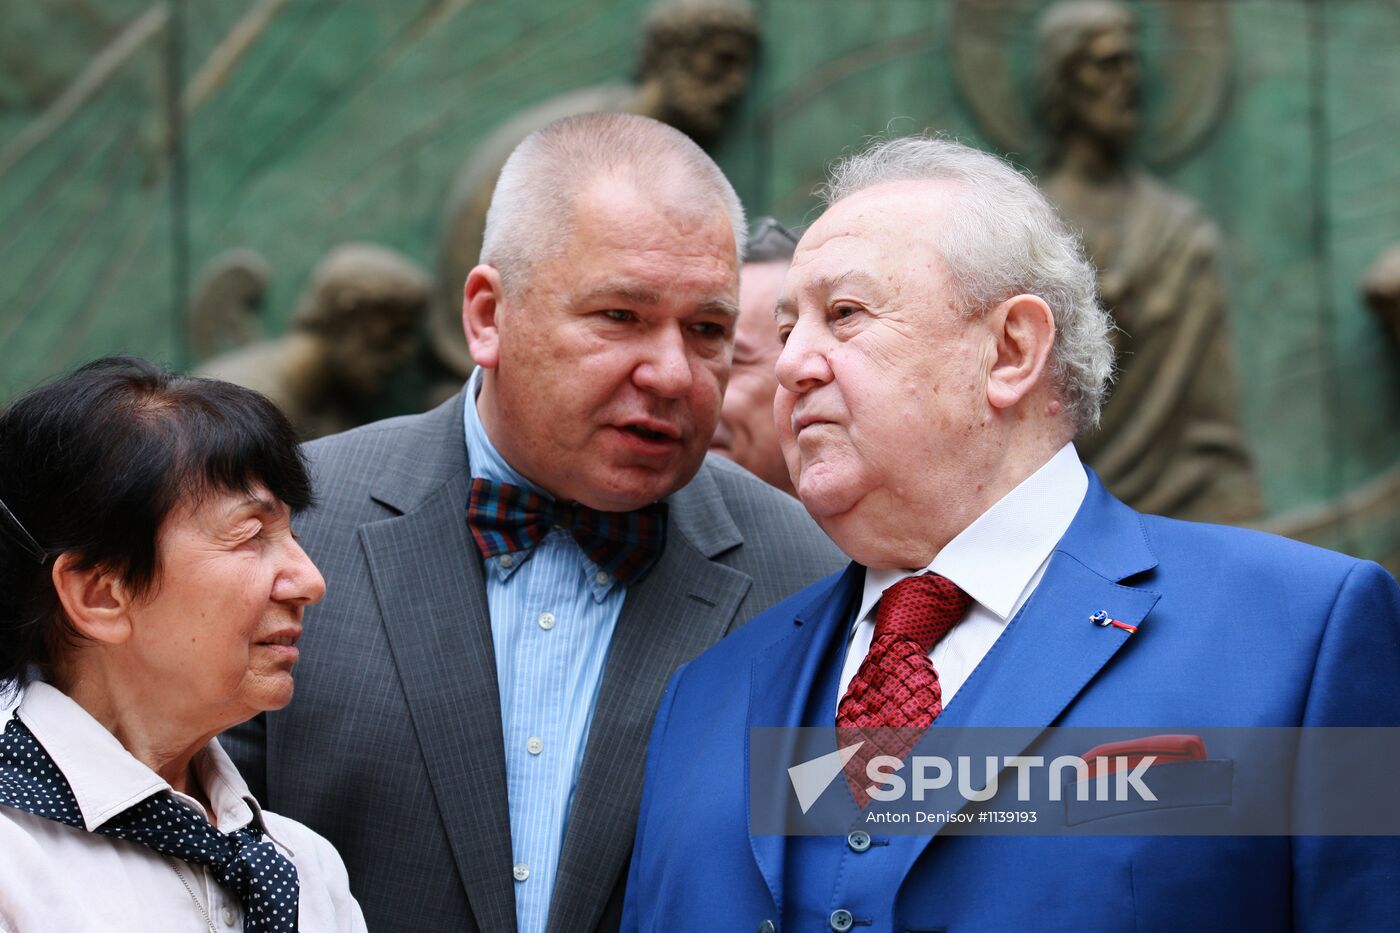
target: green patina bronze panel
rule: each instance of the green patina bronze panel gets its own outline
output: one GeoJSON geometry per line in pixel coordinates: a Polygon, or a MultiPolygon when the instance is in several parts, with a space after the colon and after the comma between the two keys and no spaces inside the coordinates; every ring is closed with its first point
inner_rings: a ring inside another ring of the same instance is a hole
{"type": "MultiPolygon", "coordinates": [[[[476,146],[509,117],[567,91],[631,79],[646,0],[280,0],[54,1],[7,5],[0,16],[0,398],[94,355],[123,350],[186,364],[185,306],[201,268],[228,248],[254,249],[271,267],[260,321],[270,335],[282,331],[314,265],[337,244],[364,240],[390,247],[433,269],[453,177],[476,146]]],[[[1400,555],[1400,349],[1358,295],[1370,262],[1400,234],[1400,5],[1390,0],[1315,3],[1304,0],[1146,0],[1128,4],[1140,15],[1146,120],[1140,155],[1163,183],[1195,200],[1220,230],[1242,422],[1274,528],[1392,561],[1400,555]]],[[[872,134],[937,128],[1037,169],[1043,148],[1030,119],[1035,20],[1048,3],[1033,0],[763,0],[755,4],[765,43],[751,87],[714,150],[752,212],[799,224],[815,209],[812,193],[830,159],[872,134]]]]}

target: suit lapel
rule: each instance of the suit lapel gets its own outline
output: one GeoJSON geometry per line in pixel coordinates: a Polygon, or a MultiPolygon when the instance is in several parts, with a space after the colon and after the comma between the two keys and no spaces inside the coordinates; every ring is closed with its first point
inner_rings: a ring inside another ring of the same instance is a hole
{"type": "Polygon", "coordinates": [[[371,581],[444,828],[479,929],[513,931],[516,927],[511,874],[510,830],[498,684],[482,568],[464,524],[468,474],[462,428],[462,395],[429,415],[431,429],[420,444],[406,444],[397,462],[384,471],[373,497],[404,514],[360,527],[359,535],[370,569],[371,581]]]}
{"type": "MultiPolygon", "coordinates": [[[[1023,728],[1018,741],[997,752],[1004,755],[1018,755],[1052,724],[1127,642],[1137,636],[1114,626],[1102,627],[1091,622],[1090,616],[1103,609],[1113,618],[1133,626],[1143,626],[1161,594],[1118,582],[1155,567],[1138,515],[1111,497],[1092,473],[1084,504],[1058,546],[1036,591],[973,672],[913,754],[950,755],[948,748],[926,748],[940,743],[939,730],[989,726],[1023,728]]],[[[941,824],[932,824],[929,836],[908,837],[906,872],[939,830],[941,824]]]]}
{"type": "Polygon", "coordinates": [[[627,865],[634,840],[647,745],[656,708],[673,671],[727,634],[753,581],[748,575],[713,561],[713,557],[743,541],[708,473],[703,471],[686,488],[670,499],[666,546],[657,565],[628,591],[611,643],[573,799],[546,929],[560,933],[594,929],[627,865]]]}
{"type": "MultiPolygon", "coordinates": [[[[755,728],[804,726],[803,717],[807,702],[819,678],[824,660],[843,643],[843,636],[864,582],[864,567],[852,563],[830,587],[822,588],[793,617],[793,633],[758,656],[752,664],[748,716],[745,728],[745,749],[749,744],[750,730],[755,728]]],[[[757,864],[766,881],[779,915],[783,910],[783,885],[787,837],[776,835],[755,835],[750,832],[750,843],[757,864]]],[[[747,754],[744,763],[745,815],[752,813],[751,786],[747,754]]]]}

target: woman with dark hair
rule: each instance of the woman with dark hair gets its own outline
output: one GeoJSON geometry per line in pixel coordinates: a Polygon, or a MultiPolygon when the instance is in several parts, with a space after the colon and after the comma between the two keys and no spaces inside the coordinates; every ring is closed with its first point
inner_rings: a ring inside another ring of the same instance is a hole
{"type": "Polygon", "coordinates": [[[19,700],[0,736],[0,927],[7,931],[163,930],[356,931],[365,927],[340,858],[325,840],[300,824],[261,810],[214,736],[233,725],[289,702],[304,607],[321,599],[325,582],[295,540],[290,518],[313,502],[309,480],[288,421],[266,398],[230,384],[168,374],[138,359],[103,359],[25,395],[0,414],[0,677],[19,700]]]}

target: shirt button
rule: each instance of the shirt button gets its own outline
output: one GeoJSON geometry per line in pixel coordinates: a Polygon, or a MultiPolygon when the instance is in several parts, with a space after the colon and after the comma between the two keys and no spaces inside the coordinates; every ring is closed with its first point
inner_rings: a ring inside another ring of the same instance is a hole
{"type": "Polygon", "coordinates": [[[854,918],[850,911],[843,909],[837,909],[830,914],[829,921],[830,928],[837,933],[845,933],[853,928],[854,922],[854,918]]]}
{"type": "Polygon", "coordinates": [[[556,617],[551,613],[546,611],[541,613],[538,618],[538,624],[544,630],[548,631],[554,629],[556,622],[556,617]]]}
{"type": "Polygon", "coordinates": [[[772,921],[766,919],[759,925],[757,933],[776,933],[776,928],[772,921]]]}
{"type": "Polygon", "coordinates": [[[543,743],[541,738],[537,737],[530,737],[527,741],[526,745],[528,752],[532,755],[539,755],[543,749],[543,743]]]}
{"type": "Polygon", "coordinates": [[[513,868],[513,875],[516,881],[523,882],[527,880],[530,876],[530,868],[524,863],[516,863],[513,868]]]}
{"type": "Polygon", "coordinates": [[[603,571],[599,571],[595,576],[595,582],[600,586],[608,584],[611,580],[610,574],[603,571]]]}
{"type": "Polygon", "coordinates": [[[499,562],[501,567],[508,569],[512,568],[516,564],[513,555],[509,554],[502,555],[499,562]]]}
{"type": "Polygon", "coordinates": [[[221,913],[221,919],[226,926],[233,926],[236,920],[234,912],[230,907],[224,907],[221,913]]]}
{"type": "Polygon", "coordinates": [[[847,838],[848,845],[850,849],[858,853],[866,852],[870,847],[872,840],[868,833],[861,831],[854,831],[849,834],[847,838]]]}

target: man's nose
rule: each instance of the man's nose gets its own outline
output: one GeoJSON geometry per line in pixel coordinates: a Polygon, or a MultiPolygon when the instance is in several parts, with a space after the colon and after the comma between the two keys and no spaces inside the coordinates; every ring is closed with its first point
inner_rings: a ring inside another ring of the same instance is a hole
{"type": "Polygon", "coordinates": [[[825,348],[821,330],[817,324],[799,320],[791,330],[776,363],[775,370],[780,386],[796,394],[801,394],[832,380],[832,374],[824,352],[825,348]]]}
{"type": "Polygon", "coordinates": [[[638,386],[659,396],[669,398],[679,398],[690,389],[692,382],[691,362],[682,330],[678,325],[661,327],[647,337],[643,357],[634,371],[633,380],[638,386]]]}

